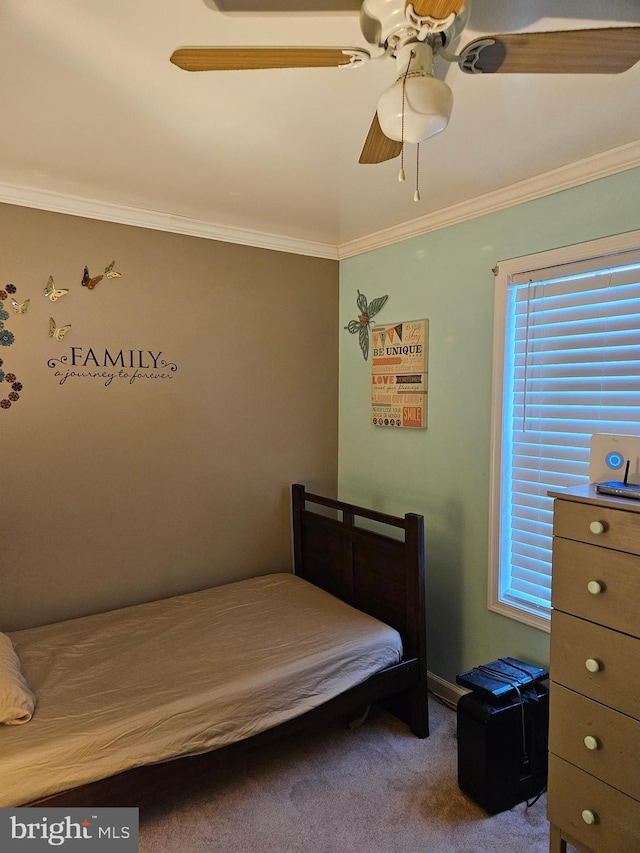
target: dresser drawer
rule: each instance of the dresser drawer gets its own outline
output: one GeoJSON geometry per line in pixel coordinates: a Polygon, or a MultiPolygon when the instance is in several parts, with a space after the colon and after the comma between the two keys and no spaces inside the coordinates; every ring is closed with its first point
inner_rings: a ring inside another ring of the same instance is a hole
{"type": "Polygon", "coordinates": [[[640,640],[558,611],[553,611],[551,622],[551,677],[553,681],[640,720],[640,697],[637,684],[638,662],[640,658],[640,640]],[[591,667],[598,667],[597,671],[592,671],[586,666],[588,660],[591,667]]]}
{"type": "Polygon", "coordinates": [[[640,849],[640,803],[552,754],[549,759],[548,806],[548,818],[568,835],[597,853],[638,853],[640,849]],[[585,818],[590,819],[589,811],[593,815],[594,823],[586,823],[585,818]]]}
{"type": "Polygon", "coordinates": [[[640,753],[640,722],[569,690],[556,683],[552,683],[550,697],[550,723],[549,750],[559,756],[614,787],[640,801],[640,775],[637,764],[640,753]]]}
{"type": "Polygon", "coordinates": [[[555,537],[553,543],[552,603],[555,608],[636,636],[640,637],[640,558],[631,554],[605,549],[566,539],[555,537]]]}
{"type": "Polygon", "coordinates": [[[635,554],[640,554],[640,526],[637,512],[627,511],[569,501],[555,498],[554,507],[554,535],[561,537],[635,554]],[[602,526],[602,532],[592,532],[591,525],[599,522],[602,526]]]}

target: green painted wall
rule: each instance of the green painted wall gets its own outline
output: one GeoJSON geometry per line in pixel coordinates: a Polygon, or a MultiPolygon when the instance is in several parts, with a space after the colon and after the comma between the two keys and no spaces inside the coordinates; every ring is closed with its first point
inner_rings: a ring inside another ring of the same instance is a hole
{"type": "Polygon", "coordinates": [[[489,611],[486,606],[494,276],[491,270],[497,261],[629,231],[640,229],[640,169],[635,169],[342,261],[341,265],[340,327],[357,316],[356,297],[358,288],[369,300],[388,293],[389,300],[375,319],[382,323],[425,318],[430,319],[428,421],[427,430],[386,430],[370,426],[370,362],[362,359],[356,335],[340,332],[339,498],[398,515],[410,511],[425,514],[428,609],[429,670],[453,683],[457,672],[505,654],[548,665],[548,634],[489,611]]]}

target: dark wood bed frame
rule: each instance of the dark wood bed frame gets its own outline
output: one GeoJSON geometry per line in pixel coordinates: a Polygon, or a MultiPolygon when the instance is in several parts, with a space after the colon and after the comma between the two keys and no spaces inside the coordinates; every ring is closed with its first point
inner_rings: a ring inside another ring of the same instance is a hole
{"type": "Polygon", "coordinates": [[[180,791],[186,785],[212,771],[229,755],[341,717],[350,718],[360,715],[370,704],[382,704],[407,723],[416,736],[424,738],[429,735],[427,686],[424,543],[423,517],[412,513],[399,518],[306,492],[303,485],[292,485],[292,508],[295,574],[331,593],[338,598],[394,627],[402,637],[404,654],[401,662],[376,674],[360,684],[315,709],[276,727],[240,742],[210,752],[128,770],[114,776],[27,804],[51,807],[97,806],[148,806],[157,801],[158,797],[180,791]],[[403,532],[403,540],[378,532],[381,525],[403,532]],[[364,520],[364,525],[356,524],[356,519],[364,520]]]}

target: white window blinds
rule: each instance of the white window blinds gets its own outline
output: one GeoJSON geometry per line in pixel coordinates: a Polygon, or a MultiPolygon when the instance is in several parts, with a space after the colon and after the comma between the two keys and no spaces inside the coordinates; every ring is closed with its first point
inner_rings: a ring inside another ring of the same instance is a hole
{"type": "Polygon", "coordinates": [[[499,601],[544,619],[549,617],[551,592],[552,502],[547,490],[589,482],[589,450],[592,433],[640,435],[640,251],[589,259],[542,269],[521,271],[509,277],[506,298],[502,405],[499,522],[499,601]]]}

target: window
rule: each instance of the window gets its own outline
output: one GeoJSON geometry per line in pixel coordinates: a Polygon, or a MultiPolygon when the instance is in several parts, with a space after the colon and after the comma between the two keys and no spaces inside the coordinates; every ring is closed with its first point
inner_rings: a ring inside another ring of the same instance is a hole
{"type": "Polygon", "coordinates": [[[552,500],[547,491],[589,482],[589,458],[591,435],[597,433],[640,436],[640,232],[499,263],[496,279],[489,566],[489,608],[548,631],[550,611],[552,524],[552,500]]]}

